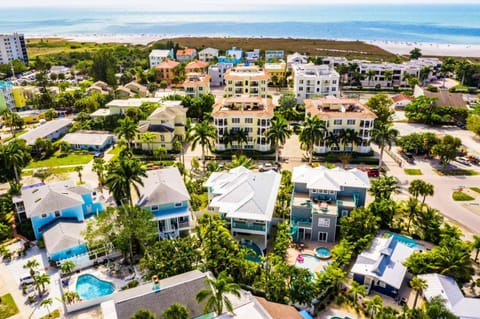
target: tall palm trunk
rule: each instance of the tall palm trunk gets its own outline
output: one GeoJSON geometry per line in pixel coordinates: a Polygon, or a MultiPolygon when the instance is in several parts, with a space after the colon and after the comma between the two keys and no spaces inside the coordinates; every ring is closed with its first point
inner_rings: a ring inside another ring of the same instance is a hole
{"type": "Polygon", "coordinates": [[[276,163],[280,162],[279,161],[279,146],[277,142],[275,144],[275,155],[276,163]]]}
{"type": "Polygon", "coordinates": [[[309,160],[309,164],[312,165],[313,159],[313,144],[310,148],[309,152],[310,154],[309,160]]]}
{"type": "Polygon", "coordinates": [[[415,296],[413,307],[414,310],[416,307],[419,295],[419,291],[417,289],[415,296]]]}
{"type": "Polygon", "coordinates": [[[384,145],[381,145],[380,150],[379,163],[379,167],[381,168],[383,164],[383,157],[384,149],[384,145]]]}
{"type": "Polygon", "coordinates": [[[205,145],[202,145],[202,156],[203,170],[205,173],[206,168],[205,157],[205,145]]]}

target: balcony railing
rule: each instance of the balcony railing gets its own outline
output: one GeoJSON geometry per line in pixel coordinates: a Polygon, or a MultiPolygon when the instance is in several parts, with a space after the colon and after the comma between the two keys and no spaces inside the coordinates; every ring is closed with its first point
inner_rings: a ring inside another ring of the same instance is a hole
{"type": "Polygon", "coordinates": [[[293,217],[292,220],[293,224],[297,226],[304,227],[311,227],[312,225],[312,219],[310,218],[297,218],[293,217]]]}
{"type": "Polygon", "coordinates": [[[265,225],[242,222],[239,222],[233,221],[231,227],[233,228],[250,230],[259,231],[265,231],[266,229],[265,225]]]}

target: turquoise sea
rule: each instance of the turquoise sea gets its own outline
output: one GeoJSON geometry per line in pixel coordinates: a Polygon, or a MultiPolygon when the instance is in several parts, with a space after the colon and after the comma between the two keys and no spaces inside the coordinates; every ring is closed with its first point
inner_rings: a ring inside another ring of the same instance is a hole
{"type": "Polygon", "coordinates": [[[17,31],[32,35],[127,34],[221,36],[283,37],[407,41],[470,44],[480,44],[480,4],[432,5],[424,5],[339,4],[337,5],[314,5],[294,7],[276,6],[271,10],[250,8],[249,10],[233,11],[218,10],[214,11],[179,11],[169,12],[154,10],[137,9],[132,11],[106,9],[52,8],[2,8],[0,16],[0,33],[17,31]]]}

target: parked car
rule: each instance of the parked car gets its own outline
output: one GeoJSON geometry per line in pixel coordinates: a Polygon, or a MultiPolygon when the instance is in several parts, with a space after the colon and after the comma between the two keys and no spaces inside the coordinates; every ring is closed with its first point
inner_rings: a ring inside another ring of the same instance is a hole
{"type": "MultiPolygon", "coordinates": [[[[34,283],[34,279],[31,275],[27,275],[21,278],[20,279],[20,286],[26,285],[30,285],[34,283]]],[[[39,274],[39,273],[37,270],[35,273],[35,276],[39,274]]]]}
{"type": "Polygon", "coordinates": [[[103,158],[104,156],[104,152],[95,152],[94,154],[94,158],[103,158]]]}
{"type": "Polygon", "coordinates": [[[367,168],[367,173],[368,177],[379,177],[380,173],[380,172],[379,168],[369,168],[368,170],[367,168]]]}
{"type": "Polygon", "coordinates": [[[278,170],[278,166],[270,163],[266,163],[259,166],[259,171],[262,172],[273,170],[277,172],[278,170]]]}
{"type": "Polygon", "coordinates": [[[463,157],[458,157],[457,156],[456,161],[467,166],[470,166],[471,164],[469,160],[467,158],[463,157]]]}
{"type": "Polygon", "coordinates": [[[402,157],[408,162],[406,163],[411,163],[413,164],[415,160],[414,159],[413,154],[409,152],[401,152],[402,157]]]}

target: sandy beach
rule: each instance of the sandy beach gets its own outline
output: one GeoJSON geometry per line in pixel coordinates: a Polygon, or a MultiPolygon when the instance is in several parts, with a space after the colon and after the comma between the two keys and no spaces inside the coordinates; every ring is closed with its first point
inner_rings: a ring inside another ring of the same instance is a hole
{"type": "MultiPolygon", "coordinates": [[[[412,49],[416,47],[421,49],[423,55],[434,56],[470,57],[480,57],[480,45],[436,43],[418,42],[375,41],[363,41],[366,43],[374,45],[392,53],[397,54],[407,55],[412,49]]],[[[69,35],[65,36],[59,35],[43,36],[37,35],[27,35],[31,38],[50,37],[65,38],[72,41],[83,42],[108,43],[125,43],[142,45],[146,45],[152,42],[163,39],[182,37],[189,37],[190,35],[147,34],[146,34],[81,34],[77,35],[69,35]]],[[[220,36],[210,35],[209,37],[222,37],[220,36]]]]}

